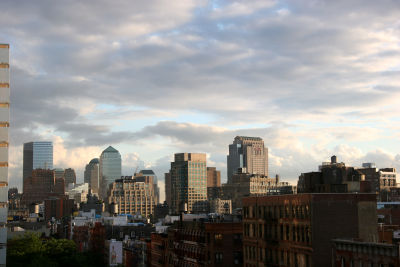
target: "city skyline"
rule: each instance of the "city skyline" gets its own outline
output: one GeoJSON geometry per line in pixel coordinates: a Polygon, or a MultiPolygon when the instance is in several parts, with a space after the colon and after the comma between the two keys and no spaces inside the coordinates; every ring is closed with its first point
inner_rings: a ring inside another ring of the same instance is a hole
{"type": "Polygon", "coordinates": [[[153,169],[160,179],[168,169],[174,153],[185,152],[207,153],[207,162],[221,171],[221,182],[226,182],[226,157],[231,139],[238,135],[261,137],[269,151],[269,176],[280,174],[283,180],[295,183],[300,173],[315,170],[321,161],[328,161],[332,154],[350,166],[360,166],[364,162],[375,162],[378,167],[400,167],[399,105],[400,37],[400,7],[393,2],[358,1],[301,1],[294,3],[282,1],[186,1],[182,3],[159,0],[149,4],[145,1],[102,3],[93,8],[89,4],[73,1],[67,5],[63,3],[2,1],[2,7],[7,11],[2,18],[1,42],[10,44],[10,72],[12,88],[10,112],[9,186],[22,188],[22,144],[31,141],[50,140],[54,145],[54,167],[74,168],[81,183],[85,165],[110,145],[119,150],[122,156],[123,175],[133,174],[135,167],[153,169]]]}

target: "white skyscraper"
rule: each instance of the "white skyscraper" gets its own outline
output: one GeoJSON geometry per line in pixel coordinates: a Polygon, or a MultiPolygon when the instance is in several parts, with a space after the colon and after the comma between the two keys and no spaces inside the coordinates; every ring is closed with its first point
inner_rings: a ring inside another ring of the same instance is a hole
{"type": "Polygon", "coordinates": [[[9,44],[0,44],[0,266],[6,266],[6,254],[7,232],[6,224],[7,222],[7,212],[8,190],[8,148],[9,144],[8,140],[9,116],[10,93],[9,74],[9,44]]]}

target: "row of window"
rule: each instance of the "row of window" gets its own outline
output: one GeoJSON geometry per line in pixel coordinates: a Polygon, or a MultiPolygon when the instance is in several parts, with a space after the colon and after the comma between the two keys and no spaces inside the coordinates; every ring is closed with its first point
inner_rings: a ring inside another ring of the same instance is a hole
{"type": "MultiPolygon", "coordinates": [[[[299,262],[304,264],[301,266],[310,267],[311,265],[311,255],[297,253],[285,250],[272,249],[268,248],[258,248],[254,246],[244,246],[244,257],[246,261],[254,261],[263,262],[269,264],[273,264],[289,266],[299,266],[299,262]]],[[[251,266],[246,264],[245,266],[251,266]]]]}
{"type": "Polygon", "coordinates": [[[275,224],[262,224],[248,223],[244,223],[244,237],[256,237],[264,239],[283,240],[298,242],[306,244],[311,244],[311,228],[307,225],[299,225],[279,224],[281,225],[275,224]]]}
{"type": "Polygon", "coordinates": [[[310,219],[310,210],[309,205],[280,205],[278,206],[258,206],[260,207],[253,206],[243,207],[244,218],[255,218],[274,219],[287,218],[310,219]]]}

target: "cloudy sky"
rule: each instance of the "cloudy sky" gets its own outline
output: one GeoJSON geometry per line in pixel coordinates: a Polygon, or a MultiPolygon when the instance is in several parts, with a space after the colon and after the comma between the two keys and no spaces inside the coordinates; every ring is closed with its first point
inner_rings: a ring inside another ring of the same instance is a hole
{"type": "Polygon", "coordinates": [[[83,180],[83,167],[110,144],[122,153],[124,174],[131,175],[137,166],[154,169],[162,182],[174,152],[207,152],[209,165],[216,166],[226,180],[226,158],[228,146],[236,135],[261,136],[270,150],[270,175],[277,173],[284,179],[294,183],[301,172],[317,170],[317,165],[334,154],[349,165],[358,166],[363,162],[376,162],[379,167],[400,167],[400,4],[397,0],[341,1],[276,1],[134,0],[59,1],[45,0],[1,0],[0,42],[11,44],[11,107],[10,186],[22,186],[22,143],[35,140],[53,140],[55,167],[75,167],[79,180],[83,180]]]}

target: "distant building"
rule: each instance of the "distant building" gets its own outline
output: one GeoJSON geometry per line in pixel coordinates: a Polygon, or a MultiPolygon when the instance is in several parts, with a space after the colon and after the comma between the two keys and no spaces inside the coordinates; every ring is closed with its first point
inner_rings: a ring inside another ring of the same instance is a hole
{"type": "Polygon", "coordinates": [[[166,201],[168,206],[171,207],[172,203],[172,198],[171,193],[172,195],[171,189],[172,185],[171,184],[171,176],[170,172],[164,174],[165,180],[165,191],[166,201]]]}
{"type": "Polygon", "coordinates": [[[248,173],[261,175],[268,176],[268,149],[264,145],[264,141],[259,137],[235,136],[233,143],[229,145],[229,154],[227,157],[227,167],[228,183],[231,183],[232,176],[236,173],[239,168],[246,168],[248,173]]]}
{"type": "Polygon", "coordinates": [[[53,143],[46,141],[37,141],[35,142],[24,143],[23,150],[23,180],[31,176],[34,169],[53,169],[53,143]]]}
{"type": "Polygon", "coordinates": [[[107,198],[107,192],[108,186],[116,180],[121,178],[121,155],[116,149],[110,146],[103,151],[100,157],[100,169],[101,189],[102,189],[100,193],[103,198],[107,198]]]}
{"type": "Polygon", "coordinates": [[[216,170],[216,167],[207,167],[207,187],[221,187],[221,175],[220,171],[216,170]]]}
{"type": "Polygon", "coordinates": [[[211,213],[226,214],[232,214],[232,201],[230,200],[224,200],[219,198],[215,198],[217,199],[209,200],[210,206],[210,211],[211,213]]]}
{"type": "Polygon", "coordinates": [[[145,217],[149,218],[151,214],[154,215],[154,210],[156,203],[157,199],[156,190],[157,190],[154,186],[154,176],[145,176],[140,173],[133,177],[131,176],[125,176],[121,178],[110,184],[108,202],[109,206],[113,203],[118,205],[118,214],[132,214],[130,215],[140,214],[145,217]]]}
{"type": "Polygon", "coordinates": [[[247,173],[245,169],[239,169],[237,173],[232,176],[231,183],[224,184],[222,188],[222,198],[232,200],[232,209],[242,208],[242,201],[243,197],[254,196],[272,195],[295,194],[296,192],[296,187],[291,185],[287,182],[279,182],[279,176],[273,178],[269,178],[263,175],[253,174],[247,173]]]}
{"type": "Polygon", "coordinates": [[[361,170],[353,167],[346,167],[345,162],[338,163],[336,156],[331,156],[331,162],[325,162],[319,167],[320,171],[316,172],[302,173],[298,181],[298,193],[336,193],[359,192],[371,192],[371,183],[365,180],[365,176],[361,170]]]}
{"type": "Polygon", "coordinates": [[[158,185],[158,179],[156,175],[153,170],[140,170],[139,173],[135,173],[134,176],[136,177],[145,176],[152,177],[153,182],[153,186],[154,192],[156,199],[155,198],[155,203],[158,204],[160,199],[160,191],[158,185]]]}
{"type": "Polygon", "coordinates": [[[244,234],[243,238],[244,260],[244,266],[291,266],[308,267],[331,266],[333,260],[332,255],[332,239],[337,238],[362,240],[366,242],[378,242],[377,225],[376,198],[375,194],[351,194],[347,193],[341,194],[328,194],[305,194],[274,196],[248,197],[243,199],[243,222],[244,234]]]}
{"type": "Polygon", "coordinates": [[[86,202],[87,200],[87,196],[89,193],[89,185],[86,183],[80,184],[76,184],[70,183],[68,187],[68,191],[65,193],[67,194],[69,199],[72,199],[76,202],[74,203],[79,203],[86,202]]]}
{"type": "Polygon", "coordinates": [[[174,162],[171,162],[170,177],[171,175],[171,209],[172,213],[177,214],[185,210],[191,213],[204,212],[207,210],[207,177],[206,154],[200,153],[177,153],[174,158],[174,162]]]}
{"type": "Polygon", "coordinates": [[[64,217],[68,217],[73,213],[74,209],[74,201],[73,199],[69,199],[65,196],[60,196],[62,197],[51,197],[49,198],[44,200],[45,214],[45,220],[48,221],[54,218],[58,220],[63,218],[64,217]]]}
{"type": "Polygon", "coordinates": [[[84,182],[89,184],[89,188],[92,192],[93,194],[98,195],[99,195],[99,191],[101,183],[100,170],[100,163],[98,158],[94,158],[86,165],[84,173],[84,182]]]}
{"type": "Polygon", "coordinates": [[[76,175],[75,170],[71,168],[67,168],[66,170],[65,168],[64,174],[64,178],[66,187],[70,184],[76,184],[76,175]]]}
{"type": "Polygon", "coordinates": [[[9,51],[10,47],[9,44],[0,44],[0,266],[6,266],[6,254],[7,232],[6,224],[7,222],[8,179],[8,158],[9,136],[10,106],[10,81],[9,58],[9,51]]]}
{"type": "Polygon", "coordinates": [[[23,195],[22,200],[24,204],[29,205],[32,203],[41,203],[46,199],[50,197],[63,197],[65,193],[64,182],[64,178],[55,178],[55,174],[53,170],[43,169],[36,169],[32,171],[32,175],[24,180],[23,189],[23,195]]]}
{"type": "Polygon", "coordinates": [[[395,168],[383,168],[379,169],[375,167],[375,164],[369,163],[363,163],[363,168],[357,168],[358,171],[365,175],[365,181],[371,182],[371,188],[372,192],[378,193],[378,201],[394,201],[390,199],[390,191],[395,189],[397,186],[397,173],[395,168]]]}

